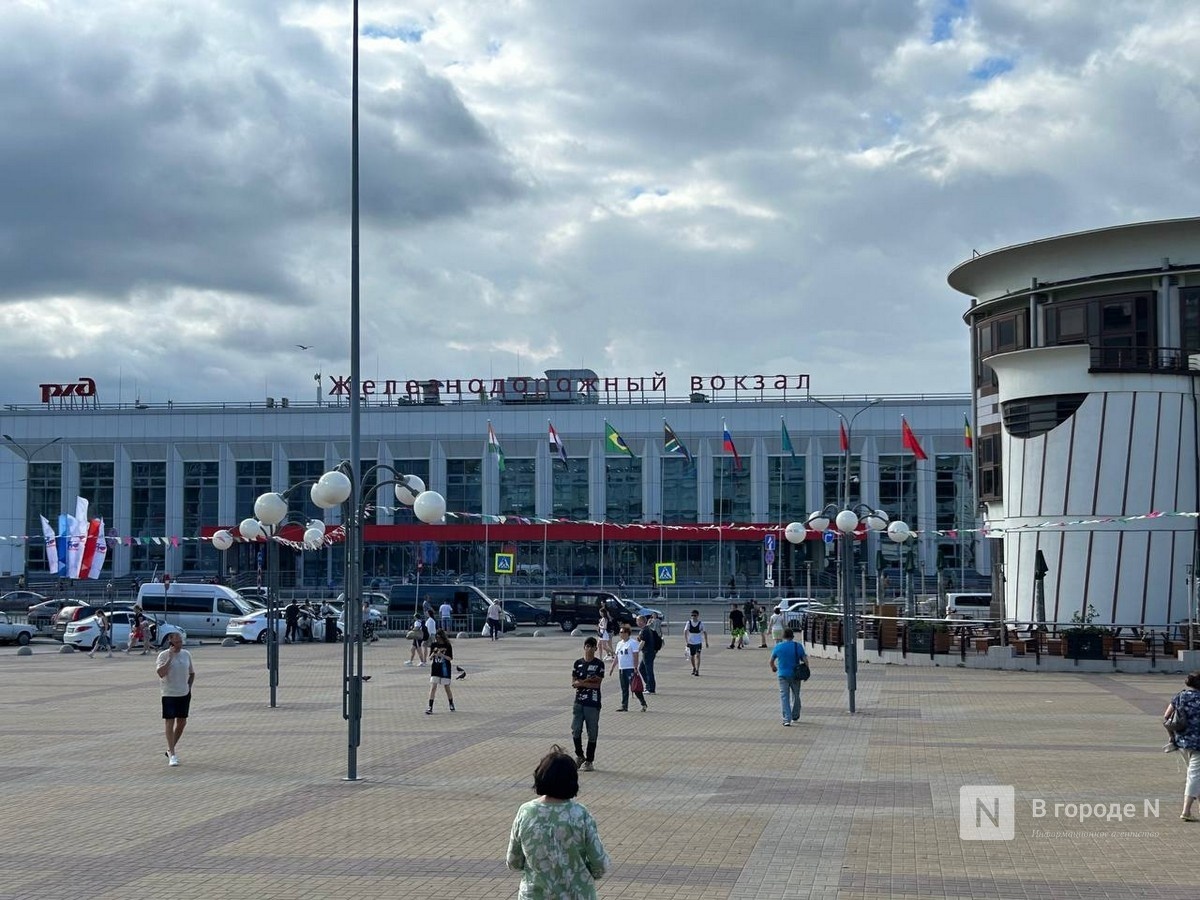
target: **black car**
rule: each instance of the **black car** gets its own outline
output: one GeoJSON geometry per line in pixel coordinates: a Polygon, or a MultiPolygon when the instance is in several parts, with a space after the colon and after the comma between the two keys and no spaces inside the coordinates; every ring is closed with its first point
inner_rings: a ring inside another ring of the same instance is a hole
{"type": "Polygon", "coordinates": [[[550,620],[550,611],[543,607],[537,606],[524,600],[510,599],[502,602],[503,610],[510,614],[517,623],[531,623],[538,628],[547,625],[550,620]]]}
{"type": "Polygon", "coordinates": [[[587,589],[554,590],[551,594],[550,621],[557,623],[565,631],[571,631],[578,625],[597,625],[599,621],[599,611],[602,606],[607,609],[610,622],[635,625],[635,617],[612,592],[587,589]]]}

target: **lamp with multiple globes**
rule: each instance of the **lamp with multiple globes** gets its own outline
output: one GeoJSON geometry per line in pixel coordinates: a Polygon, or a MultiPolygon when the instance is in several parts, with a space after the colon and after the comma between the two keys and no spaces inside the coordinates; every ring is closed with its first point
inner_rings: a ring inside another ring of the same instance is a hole
{"type": "Polygon", "coordinates": [[[804,523],[792,522],[786,528],[784,534],[786,540],[794,545],[805,541],[810,530],[823,534],[833,526],[840,537],[839,556],[839,578],[842,590],[843,648],[850,712],[855,712],[855,700],[857,665],[857,603],[854,593],[853,570],[853,551],[855,536],[860,526],[864,526],[867,533],[886,532],[895,539],[892,526],[901,526],[894,532],[899,535],[901,527],[906,535],[909,528],[902,522],[889,523],[887,512],[861,504],[840,508],[833,503],[820,510],[811,513],[804,523]]]}
{"type": "MultiPolygon", "coordinates": [[[[327,510],[345,506],[346,539],[345,588],[345,641],[343,649],[343,718],[348,722],[348,744],[347,781],[357,781],[357,750],[361,743],[363,665],[362,554],[362,537],[366,512],[371,509],[365,498],[356,494],[353,478],[355,468],[346,462],[325,474],[311,487],[310,496],[315,505],[327,510]]],[[[446,513],[446,501],[441,494],[426,489],[423,481],[418,476],[397,474],[390,466],[379,464],[368,470],[362,477],[363,484],[374,490],[392,485],[396,501],[412,508],[417,519],[426,524],[442,524],[446,513]],[[371,485],[372,476],[379,471],[390,472],[392,479],[371,485]]]]}

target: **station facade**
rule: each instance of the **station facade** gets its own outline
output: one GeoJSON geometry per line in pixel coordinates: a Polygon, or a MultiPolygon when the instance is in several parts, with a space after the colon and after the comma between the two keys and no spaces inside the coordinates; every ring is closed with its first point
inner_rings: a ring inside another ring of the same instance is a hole
{"type": "MultiPolygon", "coordinates": [[[[901,568],[917,572],[934,591],[939,572],[950,584],[987,570],[979,549],[971,453],[964,435],[969,396],[812,397],[805,392],[715,390],[716,376],[680,399],[586,389],[605,382],[584,369],[518,381],[571,385],[567,391],[513,391],[503,394],[447,393],[444,382],[411,382],[398,394],[365,393],[361,413],[362,473],[379,464],[418,477],[447,498],[446,524],[422,526],[385,486],[366,494],[374,505],[364,532],[366,577],[494,578],[492,555],[503,548],[515,552],[516,574],[646,585],[660,560],[674,561],[680,584],[759,586],[769,577],[798,591],[835,571],[820,535],[794,548],[782,540],[782,528],[828,503],[841,503],[848,454],[851,501],[884,509],[921,533],[906,549],[873,536],[858,546],[856,563],[863,577],[901,568]],[[919,461],[901,442],[902,415],[928,458],[919,461]],[[843,453],[838,413],[855,420],[843,453]],[[564,449],[560,456],[548,440],[551,425],[564,449]],[[488,449],[489,425],[503,456],[488,449]],[[738,455],[725,448],[726,430],[738,455]],[[619,450],[614,430],[631,452],[619,450]]],[[[329,394],[316,400],[162,405],[105,403],[101,384],[5,409],[0,416],[0,534],[0,575],[45,572],[39,517],[71,511],[79,495],[106,524],[113,576],[169,574],[187,579],[244,574],[260,564],[256,546],[239,544],[221,553],[207,538],[251,515],[256,496],[316,479],[348,455],[346,381],[332,378],[329,394]]],[[[311,552],[286,551],[284,583],[322,585],[341,576],[343,553],[339,546],[311,552]]],[[[297,514],[338,524],[339,511],[319,511],[299,489],[291,506],[297,514]]]]}

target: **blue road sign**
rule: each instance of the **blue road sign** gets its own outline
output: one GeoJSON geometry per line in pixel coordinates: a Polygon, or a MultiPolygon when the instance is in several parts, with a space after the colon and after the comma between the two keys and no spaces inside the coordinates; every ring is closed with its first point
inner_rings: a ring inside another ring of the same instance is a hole
{"type": "Polygon", "coordinates": [[[823,536],[824,543],[828,545],[835,543],[836,538],[835,534],[831,531],[826,530],[823,536]]]}

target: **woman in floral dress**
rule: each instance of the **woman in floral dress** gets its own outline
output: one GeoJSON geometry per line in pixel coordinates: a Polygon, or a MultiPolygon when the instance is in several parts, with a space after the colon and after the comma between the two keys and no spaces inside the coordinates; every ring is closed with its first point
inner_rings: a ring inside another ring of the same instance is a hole
{"type": "Polygon", "coordinates": [[[534,771],[534,789],[540,796],[520,806],[512,826],[506,862],[509,868],[523,873],[518,896],[519,900],[596,900],[595,880],[604,876],[610,861],[600,839],[596,823],[585,807],[573,799],[578,794],[578,773],[575,761],[559,746],[555,744],[534,771]]]}

